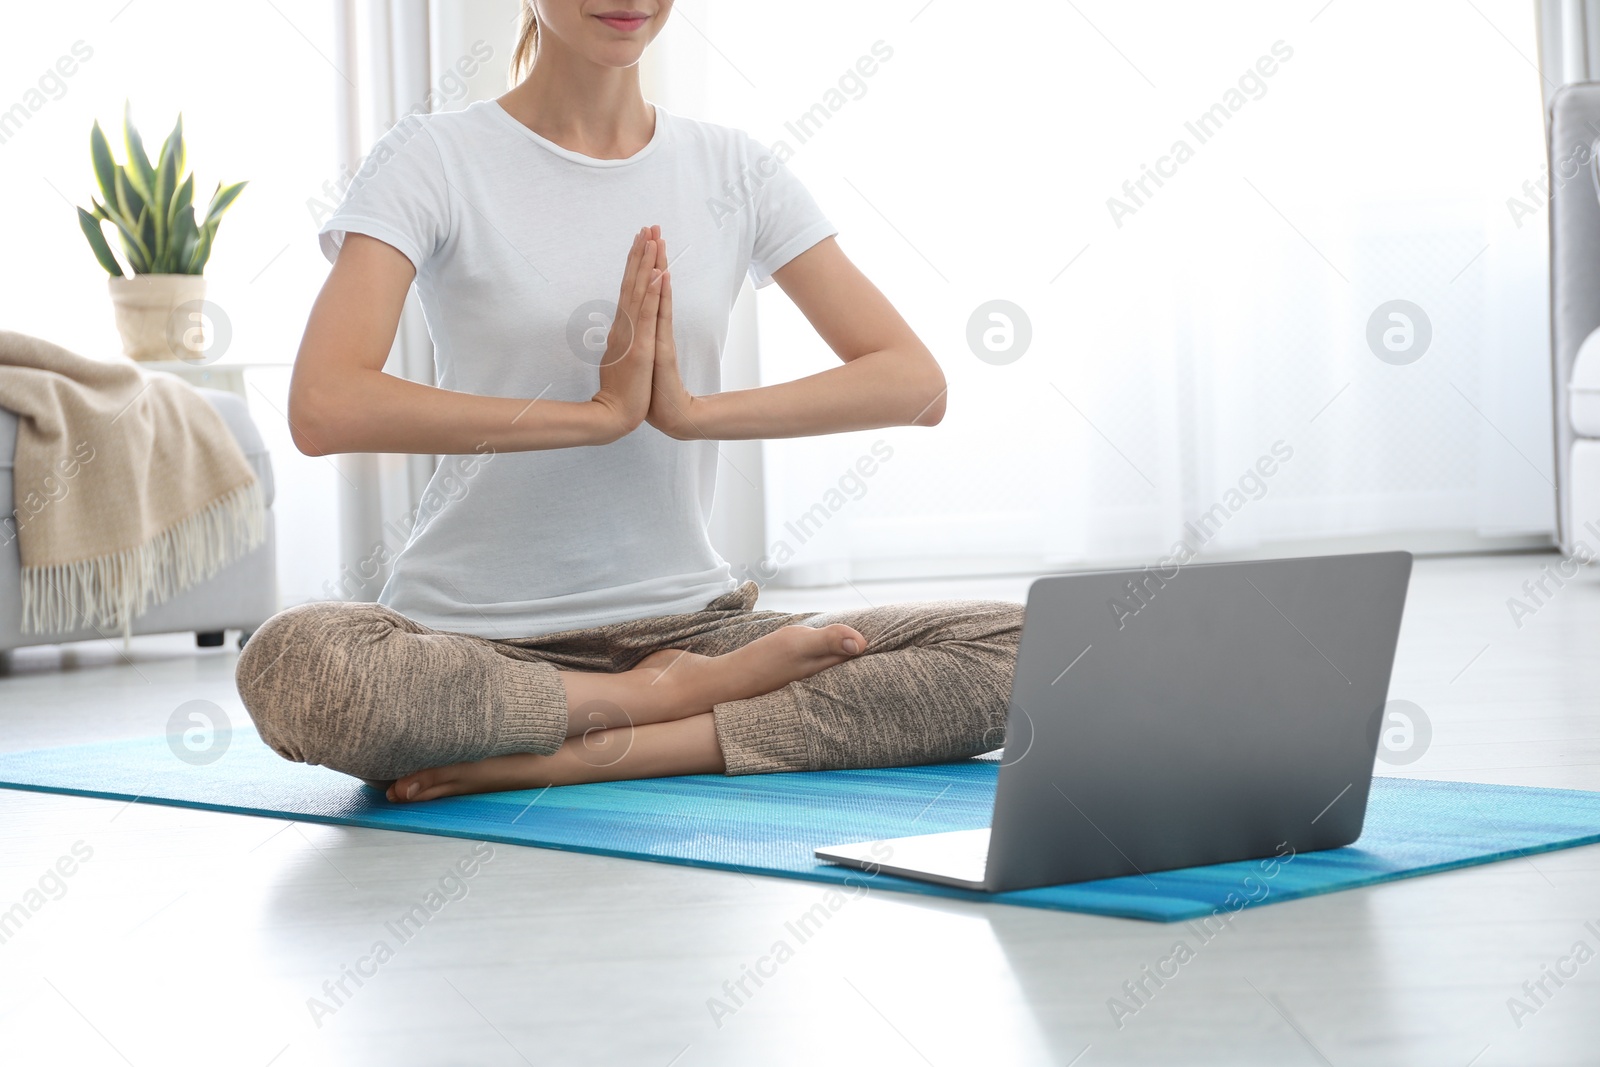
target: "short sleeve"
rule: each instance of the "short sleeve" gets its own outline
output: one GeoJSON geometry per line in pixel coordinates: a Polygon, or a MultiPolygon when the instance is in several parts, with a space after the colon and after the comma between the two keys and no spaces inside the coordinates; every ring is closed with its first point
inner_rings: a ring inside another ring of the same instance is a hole
{"type": "Polygon", "coordinates": [[[330,262],[334,261],[347,233],[361,233],[390,244],[404,254],[420,274],[426,260],[442,245],[449,228],[448,196],[442,157],[421,116],[413,114],[397,123],[377,141],[358,170],[337,210],[323,224],[318,234],[322,251],[330,262]]]}
{"type": "Polygon", "coordinates": [[[825,215],[804,185],[772,152],[752,139],[747,140],[754,158],[750,170],[760,183],[753,199],[755,210],[755,232],[748,272],[755,287],[762,288],[772,283],[774,273],[800,254],[838,231],[825,215]]]}

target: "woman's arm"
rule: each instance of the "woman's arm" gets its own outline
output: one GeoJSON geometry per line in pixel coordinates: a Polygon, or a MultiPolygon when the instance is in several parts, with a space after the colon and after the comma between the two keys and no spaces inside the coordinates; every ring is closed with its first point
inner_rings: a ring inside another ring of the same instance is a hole
{"type": "Polygon", "coordinates": [[[648,418],[658,429],[678,439],[742,439],[794,437],[897,425],[934,425],[941,421],[945,407],[946,382],[936,360],[886,298],[848,258],[831,236],[798,256],[774,273],[774,278],[844,364],[791,382],[698,397],[689,395],[682,386],[670,331],[670,274],[663,289],[653,397],[648,418]]]}
{"type": "Polygon", "coordinates": [[[288,419],[294,444],[308,456],[347,452],[466,454],[488,447],[498,451],[522,451],[609,443],[635,429],[647,412],[659,294],[651,237],[660,231],[647,227],[637,235],[628,256],[618,303],[642,323],[640,331],[614,330],[601,368],[601,390],[589,402],[482,396],[432,387],[387,374],[382,370],[394,341],[404,300],[415,273],[410,261],[393,246],[362,234],[349,233],[313,307],[295,365],[290,389],[288,419]]]}

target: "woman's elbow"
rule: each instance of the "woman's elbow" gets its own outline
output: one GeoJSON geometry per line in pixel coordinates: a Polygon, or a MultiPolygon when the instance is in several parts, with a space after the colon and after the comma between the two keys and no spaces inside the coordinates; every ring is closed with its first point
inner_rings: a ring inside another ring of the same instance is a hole
{"type": "Polygon", "coordinates": [[[945,414],[948,386],[941,368],[930,352],[924,351],[923,360],[924,365],[918,376],[915,393],[922,406],[910,424],[920,426],[934,426],[941,422],[945,414]]]}
{"type": "Polygon", "coordinates": [[[331,438],[330,422],[325,413],[329,404],[318,389],[296,382],[291,385],[288,403],[287,419],[292,443],[304,455],[318,457],[341,451],[331,438]]]}

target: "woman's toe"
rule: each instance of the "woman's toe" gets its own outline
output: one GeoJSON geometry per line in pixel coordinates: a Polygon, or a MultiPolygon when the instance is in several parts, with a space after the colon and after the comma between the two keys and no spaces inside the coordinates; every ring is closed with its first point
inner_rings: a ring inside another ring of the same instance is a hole
{"type": "Polygon", "coordinates": [[[425,770],[396,780],[389,788],[386,795],[393,802],[404,802],[430,799],[430,794],[442,784],[439,770],[425,770]]]}
{"type": "Polygon", "coordinates": [[[856,629],[844,624],[833,624],[820,629],[820,633],[825,635],[828,649],[835,654],[854,656],[866,649],[866,639],[856,629]]]}

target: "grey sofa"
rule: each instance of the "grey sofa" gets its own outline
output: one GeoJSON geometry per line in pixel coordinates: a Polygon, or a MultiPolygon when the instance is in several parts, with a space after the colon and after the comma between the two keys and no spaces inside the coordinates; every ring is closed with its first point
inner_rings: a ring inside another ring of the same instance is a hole
{"type": "Polygon", "coordinates": [[[1600,81],[1566,84],[1552,96],[1549,115],[1551,332],[1559,542],[1564,555],[1578,554],[1582,545],[1592,553],[1600,549],[1595,530],[1600,528],[1600,379],[1600,261],[1600,164],[1595,163],[1596,146],[1600,144],[1600,81]]]}
{"type": "MultiPolygon", "coordinates": [[[[273,501],[274,487],[270,457],[242,397],[232,393],[203,388],[198,390],[219,412],[260,479],[267,508],[265,541],[261,546],[219,571],[214,577],[153,606],[131,623],[132,635],[194,631],[201,646],[221,645],[226,630],[240,630],[240,644],[277,609],[273,501]]],[[[90,628],[64,634],[26,634],[21,631],[20,562],[18,542],[13,538],[0,546],[0,652],[23,646],[120,637],[120,631],[90,628]]],[[[14,505],[13,474],[17,419],[13,413],[0,407],[0,510],[9,515],[14,505]]]]}

